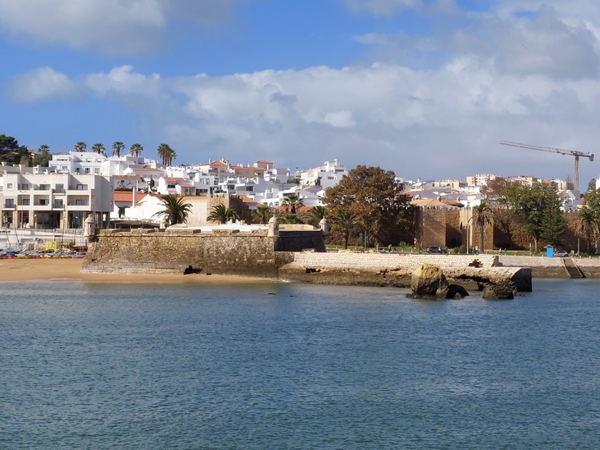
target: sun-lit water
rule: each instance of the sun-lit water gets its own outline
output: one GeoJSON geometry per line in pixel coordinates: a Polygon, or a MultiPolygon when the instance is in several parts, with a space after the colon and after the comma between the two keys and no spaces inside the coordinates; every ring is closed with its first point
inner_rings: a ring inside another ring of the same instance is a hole
{"type": "Polygon", "coordinates": [[[535,281],[535,292],[510,301],[485,301],[476,296],[462,301],[427,302],[406,299],[401,290],[282,284],[220,286],[210,285],[117,285],[64,282],[0,284],[0,448],[329,449],[399,448],[404,449],[483,449],[598,448],[600,438],[600,281],[535,281]]]}

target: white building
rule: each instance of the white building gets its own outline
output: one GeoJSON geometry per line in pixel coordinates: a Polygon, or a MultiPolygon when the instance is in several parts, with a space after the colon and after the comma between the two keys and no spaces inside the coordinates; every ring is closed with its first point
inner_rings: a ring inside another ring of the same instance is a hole
{"type": "Polygon", "coordinates": [[[66,153],[62,153],[54,154],[51,161],[49,163],[48,172],[68,173],[79,174],[93,174],[100,175],[102,166],[107,159],[106,156],[93,152],[70,152],[66,153]]]}
{"type": "Polygon", "coordinates": [[[3,180],[1,193],[2,201],[2,221],[4,226],[41,229],[46,228],[82,228],[84,221],[88,214],[94,215],[97,224],[107,223],[109,215],[113,208],[113,191],[109,178],[91,174],[45,173],[33,173],[30,168],[19,173],[12,173],[5,171],[2,175],[3,180]]]}
{"type": "Polygon", "coordinates": [[[305,186],[310,186],[319,185],[324,189],[337,185],[341,180],[348,173],[345,167],[340,163],[338,159],[334,159],[333,161],[327,161],[321,166],[296,173],[296,177],[300,179],[301,184],[305,186]]]}

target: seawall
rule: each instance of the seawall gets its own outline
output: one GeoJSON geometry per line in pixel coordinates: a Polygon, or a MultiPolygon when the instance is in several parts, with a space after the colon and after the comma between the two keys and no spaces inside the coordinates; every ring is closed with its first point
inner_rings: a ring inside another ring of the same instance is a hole
{"type": "Polygon", "coordinates": [[[323,254],[319,253],[301,253],[293,255],[293,261],[279,268],[279,277],[288,280],[325,284],[338,284],[351,285],[409,287],[413,271],[421,264],[434,264],[440,267],[450,282],[462,285],[468,289],[476,289],[487,282],[502,282],[508,280],[513,281],[519,291],[528,292],[532,290],[531,271],[527,268],[497,267],[497,255],[437,255],[378,253],[352,253],[340,252],[323,254]]]}
{"type": "Polygon", "coordinates": [[[420,265],[426,263],[439,265],[451,283],[461,284],[468,289],[480,288],[484,283],[513,281],[519,291],[531,291],[531,270],[526,267],[498,267],[498,255],[429,255],[417,254],[326,252],[320,231],[299,231],[281,232],[279,236],[268,236],[266,229],[256,229],[251,231],[227,230],[200,231],[195,229],[173,228],[165,232],[153,230],[102,230],[89,245],[88,253],[83,263],[82,272],[92,273],[195,274],[217,274],[259,277],[325,284],[408,287],[414,270],[420,265]]]}
{"type": "Polygon", "coordinates": [[[600,278],[600,259],[596,258],[551,258],[540,256],[512,256],[500,255],[498,258],[498,263],[500,267],[527,267],[531,268],[533,278],[571,278],[571,274],[567,268],[566,263],[576,267],[585,278],[600,278]]]}

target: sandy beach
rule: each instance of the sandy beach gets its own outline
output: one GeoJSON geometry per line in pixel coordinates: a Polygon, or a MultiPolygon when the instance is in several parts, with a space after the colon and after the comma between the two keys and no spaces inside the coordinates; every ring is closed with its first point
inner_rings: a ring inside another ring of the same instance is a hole
{"type": "Polygon", "coordinates": [[[46,280],[81,280],[87,282],[112,283],[205,283],[220,284],[261,283],[277,281],[257,278],[222,275],[191,274],[185,275],[166,274],[162,275],[150,274],[104,274],[80,273],[83,259],[77,258],[13,258],[11,259],[0,259],[0,282],[46,280]]]}

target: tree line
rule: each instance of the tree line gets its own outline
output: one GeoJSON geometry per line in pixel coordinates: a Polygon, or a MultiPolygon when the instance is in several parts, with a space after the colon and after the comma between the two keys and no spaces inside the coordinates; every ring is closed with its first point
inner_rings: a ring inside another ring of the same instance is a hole
{"type": "MultiPolygon", "coordinates": [[[[30,166],[38,166],[47,167],[52,158],[49,145],[42,145],[35,151],[29,149],[25,146],[19,144],[18,140],[11,136],[0,134],[0,162],[4,162],[8,164],[24,164],[30,166]]],[[[157,154],[163,165],[167,166],[172,164],[177,156],[176,152],[166,143],[161,143],[157,149],[157,154]]],[[[117,141],[112,144],[112,155],[119,157],[124,154],[126,146],[123,142],[117,141]]],[[[129,154],[136,157],[140,156],[145,148],[139,143],[134,143],[129,148],[129,154]]],[[[91,151],[107,157],[106,147],[101,143],[96,143],[91,146],[91,151]]],[[[73,150],[77,152],[86,152],[88,148],[86,142],[80,141],[74,145],[73,150]]]]}

